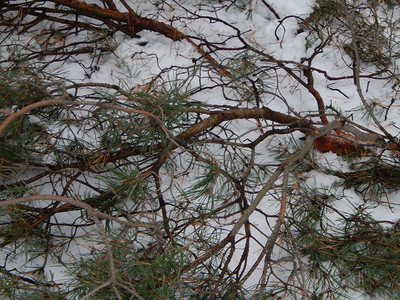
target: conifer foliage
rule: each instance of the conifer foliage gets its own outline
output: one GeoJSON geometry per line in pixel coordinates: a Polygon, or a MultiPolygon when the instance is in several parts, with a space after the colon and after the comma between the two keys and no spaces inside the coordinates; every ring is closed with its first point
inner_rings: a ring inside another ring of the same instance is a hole
{"type": "Polygon", "coordinates": [[[400,8],[398,1],[350,0],[316,0],[308,14],[291,15],[279,10],[274,1],[196,1],[61,0],[29,1],[4,0],[0,8],[0,298],[12,299],[338,299],[354,292],[393,299],[400,297],[400,247],[398,214],[400,182],[400,143],[397,137],[398,121],[400,34],[399,30],[400,8]],[[299,40],[304,50],[301,57],[288,60],[283,54],[289,39],[299,40]],[[266,36],[239,23],[257,25],[260,17],[275,29],[266,36]]]}

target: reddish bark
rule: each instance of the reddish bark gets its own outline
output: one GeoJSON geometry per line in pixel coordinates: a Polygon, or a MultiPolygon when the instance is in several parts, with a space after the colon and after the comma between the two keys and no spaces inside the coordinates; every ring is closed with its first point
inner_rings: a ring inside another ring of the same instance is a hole
{"type": "Polygon", "coordinates": [[[49,0],[55,3],[68,7],[75,10],[77,14],[87,16],[96,19],[104,21],[107,25],[112,26],[122,31],[129,36],[135,37],[137,33],[143,30],[148,30],[159,33],[175,41],[181,40],[185,38],[185,35],[172,26],[163,23],[156,20],[138,16],[134,11],[126,12],[122,12],[111,9],[102,8],[95,4],[88,4],[84,2],[76,0],[49,0]],[[115,24],[111,22],[115,20],[115,24]]]}
{"type": "Polygon", "coordinates": [[[107,1],[110,9],[102,8],[95,4],[88,4],[84,2],[76,0],[49,0],[55,3],[68,7],[75,10],[76,14],[90,17],[104,22],[108,26],[116,29],[132,37],[137,37],[137,33],[141,31],[146,30],[159,33],[175,41],[186,40],[195,47],[202,56],[216,67],[221,75],[231,77],[230,73],[205,51],[187,36],[172,26],[166,24],[159,21],[137,15],[134,11],[124,12],[117,11],[115,6],[112,1],[107,1]]]}
{"type": "Polygon", "coordinates": [[[364,147],[367,146],[375,147],[379,146],[375,142],[368,140],[363,140],[356,137],[346,132],[338,130],[332,131],[332,135],[327,135],[316,139],[314,143],[314,148],[319,151],[323,153],[332,152],[340,156],[362,156],[366,155],[371,154],[371,150],[364,147]]]}
{"type": "Polygon", "coordinates": [[[349,156],[359,156],[366,151],[362,147],[351,141],[343,139],[339,137],[335,136],[323,136],[316,139],[314,143],[314,148],[319,151],[323,153],[332,152],[340,156],[346,155],[349,156]]]}

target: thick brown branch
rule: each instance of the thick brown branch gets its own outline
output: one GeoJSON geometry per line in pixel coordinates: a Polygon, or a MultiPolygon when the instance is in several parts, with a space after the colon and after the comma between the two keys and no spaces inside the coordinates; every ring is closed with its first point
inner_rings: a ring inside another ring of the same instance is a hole
{"type": "Polygon", "coordinates": [[[75,10],[78,15],[83,15],[107,22],[108,25],[111,25],[109,21],[112,20],[118,22],[112,25],[114,27],[133,37],[139,32],[143,30],[148,30],[159,33],[175,41],[181,40],[185,38],[185,35],[172,26],[163,23],[156,20],[138,16],[134,11],[126,12],[115,11],[114,9],[106,9],[94,4],[88,4],[81,1],[73,0],[49,0],[55,3],[68,7],[75,10]]]}
{"type": "Polygon", "coordinates": [[[218,111],[212,112],[210,117],[196,124],[184,132],[178,135],[177,138],[178,140],[185,141],[197,134],[222,122],[231,120],[240,119],[262,118],[281,124],[295,124],[300,127],[306,127],[310,125],[310,124],[295,117],[278,112],[270,109],[266,107],[260,109],[256,108],[238,108],[225,111],[218,111]]]}

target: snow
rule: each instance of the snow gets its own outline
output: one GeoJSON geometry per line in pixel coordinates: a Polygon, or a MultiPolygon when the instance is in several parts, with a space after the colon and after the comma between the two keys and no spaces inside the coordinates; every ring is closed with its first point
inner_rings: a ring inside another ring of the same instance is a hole
{"type": "MultiPolygon", "coordinates": [[[[167,38],[155,33],[145,31],[140,33],[140,38],[131,38],[124,36],[117,36],[113,42],[117,45],[113,52],[102,57],[97,70],[89,76],[83,66],[91,66],[91,60],[89,56],[79,61],[68,60],[62,64],[61,69],[71,81],[79,83],[90,82],[117,84],[123,83],[127,88],[146,84],[150,79],[161,71],[176,66],[183,67],[193,65],[192,59],[196,59],[201,56],[192,45],[185,41],[174,42],[167,38]]],[[[246,10],[234,9],[228,10],[222,9],[214,13],[210,12],[209,17],[217,17],[238,28],[244,33],[249,44],[281,60],[297,62],[313,53],[313,48],[306,48],[306,32],[298,33],[298,19],[291,16],[306,18],[312,11],[314,0],[270,0],[268,2],[280,16],[281,20],[276,19],[261,1],[251,1],[252,13],[247,15],[246,10]]],[[[315,85],[329,105],[353,118],[355,122],[373,130],[379,131],[373,121],[364,117],[364,113],[357,110],[361,105],[352,78],[331,82],[320,73],[314,72],[315,85]]],[[[317,111],[315,100],[307,90],[280,69],[277,78],[270,79],[270,85],[276,87],[276,94],[280,95],[284,101],[269,94],[262,95],[263,104],[278,111],[287,112],[286,102],[296,111],[300,111],[304,114],[317,111]]],[[[212,41],[218,41],[235,33],[233,29],[220,22],[212,22],[207,18],[195,18],[183,8],[191,9],[192,1],[172,1],[168,4],[175,8],[163,17],[172,19],[178,16],[183,16],[182,21],[176,20],[172,24],[189,35],[202,36],[212,41]],[[189,18],[183,23],[185,17],[189,18]]],[[[351,75],[350,69],[351,59],[335,45],[324,47],[324,52],[315,58],[312,65],[316,69],[325,70],[332,76],[337,77],[351,75]]],[[[362,80],[362,89],[368,101],[378,101],[382,107],[390,106],[390,99],[398,97],[384,81],[362,80]]],[[[387,205],[374,204],[370,209],[371,215],[376,219],[396,221],[400,208],[396,193],[388,194],[387,205]]],[[[304,183],[314,189],[334,190],[338,178],[317,171],[307,173],[304,183]]],[[[230,122],[230,127],[243,140],[253,140],[258,134],[257,123],[253,120],[235,120],[230,122]]],[[[335,170],[349,171],[349,163],[333,153],[316,153],[314,158],[322,166],[335,170]]],[[[360,195],[351,190],[346,190],[346,200],[336,200],[336,204],[342,212],[351,211],[354,207],[367,205],[360,195]]],[[[394,104],[387,117],[381,124],[392,134],[397,136],[400,123],[398,116],[400,108],[399,104],[394,104]]],[[[265,244],[272,229],[265,226],[265,216],[256,212],[251,218],[251,222],[261,233],[256,237],[260,243],[265,244]]],[[[221,105],[222,91],[218,89],[210,89],[194,95],[193,100],[221,105]]],[[[71,245],[63,256],[69,260],[91,251],[87,239],[82,239],[80,244],[71,245]]],[[[268,214],[274,214],[280,209],[274,195],[267,194],[259,206],[264,210],[268,206],[268,214]]],[[[140,12],[152,14],[154,7],[144,1],[133,1],[140,12]]],[[[54,276],[54,281],[65,279],[62,266],[53,266],[50,271],[54,276]]],[[[173,172],[166,171],[162,177],[163,189],[169,189],[173,172]]],[[[257,163],[271,163],[276,161],[270,153],[256,158],[257,163]]],[[[251,286],[256,284],[262,270],[262,265],[249,279],[246,285],[251,286]]],[[[180,189],[184,189],[191,185],[194,176],[182,176],[180,189]]],[[[199,87],[212,86],[217,84],[205,75],[199,81],[199,87]]],[[[216,56],[219,62],[237,53],[230,51],[220,51],[216,56]]],[[[255,261],[262,248],[257,244],[250,250],[250,257],[255,261]]],[[[22,256],[6,265],[10,269],[23,263],[24,257],[22,256]]],[[[261,146],[267,148],[278,143],[275,139],[267,139],[261,146]]],[[[237,40],[227,40],[224,47],[233,47],[239,44],[237,40]]],[[[234,264],[241,259],[239,250],[230,266],[234,269],[234,264]]],[[[363,294],[352,294],[353,299],[366,299],[363,294]]],[[[282,265],[282,269],[277,272],[284,274],[290,266],[282,265]]],[[[276,253],[275,260],[284,257],[287,253],[276,253]]],[[[294,133],[293,140],[297,141],[302,134],[294,133]]],[[[226,105],[236,105],[236,101],[226,101],[226,105]]],[[[375,72],[372,66],[362,72],[375,72]]],[[[69,218],[69,212],[57,218],[69,218]]],[[[332,212],[332,223],[338,215],[332,212]]],[[[41,262],[32,261],[37,267],[41,262]]],[[[198,84],[193,82],[193,88],[198,84]]]]}

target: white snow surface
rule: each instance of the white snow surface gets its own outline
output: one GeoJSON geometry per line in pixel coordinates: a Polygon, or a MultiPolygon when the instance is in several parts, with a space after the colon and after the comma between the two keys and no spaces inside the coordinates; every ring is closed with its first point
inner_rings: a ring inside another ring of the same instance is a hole
{"type": "MultiPolygon", "coordinates": [[[[192,66],[192,59],[197,59],[200,55],[192,45],[185,41],[175,42],[156,33],[143,31],[137,39],[118,34],[114,42],[119,44],[116,50],[102,58],[98,69],[89,79],[80,65],[70,59],[61,65],[62,70],[71,81],[78,82],[104,82],[118,84],[122,82],[129,87],[144,84],[163,69],[175,66],[192,66]],[[141,47],[142,42],[148,43],[141,47]]],[[[251,15],[238,9],[219,10],[217,16],[210,12],[210,17],[217,17],[237,27],[243,32],[247,32],[245,36],[249,43],[279,59],[298,62],[301,58],[311,54],[313,49],[306,49],[305,33],[296,34],[299,27],[296,18],[289,18],[276,31],[279,41],[275,38],[275,31],[279,22],[259,0],[251,1],[252,8],[251,15]]],[[[315,72],[315,84],[324,99],[328,100],[330,105],[344,112],[353,113],[354,122],[377,131],[375,124],[369,119],[365,119],[357,109],[361,104],[352,79],[335,81],[333,87],[342,91],[346,96],[327,87],[328,81],[322,74],[315,72]]],[[[303,87],[294,84],[295,80],[280,70],[278,78],[271,78],[271,85],[275,85],[274,80],[279,82],[279,91],[294,110],[304,112],[317,111],[315,100],[303,87]]],[[[351,58],[342,55],[337,49],[337,44],[324,47],[324,52],[313,61],[313,67],[326,71],[332,76],[350,75],[350,70],[347,65],[351,58]]],[[[218,41],[225,36],[232,35],[234,30],[219,22],[212,22],[208,19],[188,18],[182,31],[189,35],[201,35],[212,41],[218,41]]],[[[311,12],[315,1],[307,0],[269,0],[268,2],[276,11],[282,19],[288,16],[306,17],[311,12]]],[[[387,195],[386,203],[370,204],[370,213],[378,220],[397,220],[400,212],[398,193],[387,195]]],[[[382,81],[362,81],[363,88],[367,99],[376,99],[384,105],[390,105],[390,99],[394,97],[392,89],[382,81]]],[[[310,187],[334,189],[335,178],[316,171],[309,173],[305,180],[310,187]]],[[[315,157],[321,165],[325,164],[343,171],[348,171],[348,162],[332,153],[319,154],[315,157]]],[[[170,1],[170,5],[176,9],[167,13],[165,17],[182,16],[190,16],[192,5],[198,5],[199,1],[170,1]]],[[[399,111],[400,106],[396,103],[390,111],[387,121],[382,121],[383,126],[392,134],[396,136],[400,127],[399,111]]],[[[258,126],[254,120],[232,121],[231,128],[250,138],[258,126]]],[[[66,260],[71,261],[76,257],[89,252],[97,245],[77,244],[70,246],[65,254],[66,260]]],[[[357,193],[348,189],[347,200],[338,203],[341,211],[350,210],[356,206],[365,204],[357,193]]],[[[213,90],[196,95],[196,100],[221,105],[221,96],[213,90]]],[[[153,11],[154,7],[146,1],[126,1],[132,4],[144,15],[153,11]]],[[[54,281],[66,280],[63,266],[55,265],[46,271],[52,274],[54,281]]],[[[274,214],[279,208],[275,200],[268,193],[259,207],[269,207],[274,214]]],[[[282,100],[267,100],[271,109],[287,113],[287,107],[282,100]]],[[[266,217],[256,213],[251,218],[251,222],[260,228],[263,233],[268,234],[263,226],[266,217]]],[[[251,286],[256,284],[260,274],[255,272],[246,283],[251,286]]],[[[249,256],[256,259],[261,247],[255,244],[249,256]]],[[[258,159],[265,163],[272,162],[273,158],[267,155],[258,159]]],[[[349,295],[354,299],[368,299],[361,293],[349,295]]],[[[20,266],[25,260],[23,256],[12,262],[16,266],[20,266]]],[[[229,40],[224,47],[237,46],[237,40],[229,40]]],[[[83,58],[79,63],[83,65],[90,65],[89,56],[86,62],[83,58]]],[[[220,51],[216,59],[222,62],[224,53],[220,51]]],[[[168,174],[162,179],[165,186],[169,184],[168,174]]],[[[182,24],[175,20],[172,24],[180,29],[182,24]]],[[[56,218],[70,218],[69,212],[56,218]]],[[[266,243],[265,236],[260,235],[259,242],[266,243]]],[[[31,261],[32,265],[39,266],[42,262],[31,261]]],[[[363,72],[373,72],[375,67],[371,67],[363,72]]],[[[91,234],[82,231],[82,236],[91,234]]],[[[332,223],[336,216],[332,213],[332,223]]],[[[232,263],[241,258],[237,256],[232,263]]],[[[206,77],[203,84],[208,84],[206,77]]],[[[231,51],[224,55],[232,55],[231,51]]]]}

